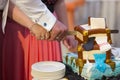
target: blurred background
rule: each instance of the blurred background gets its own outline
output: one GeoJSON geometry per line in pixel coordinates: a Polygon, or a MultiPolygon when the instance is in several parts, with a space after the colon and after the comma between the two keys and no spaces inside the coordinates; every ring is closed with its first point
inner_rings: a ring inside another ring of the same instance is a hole
{"type": "MultiPolygon", "coordinates": [[[[69,29],[72,30],[73,30],[74,26],[82,24],[84,24],[88,23],[88,18],[89,16],[94,17],[102,17],[106,18],[106,22],[108,27],[111,29],[115,29],[120,30],[120,9],[119,11],[120,7],[120,0],[65,0],[66,5],[67,9],[69,24],[69,29]]],[[[120,47],[120,33],[116,33],[118,34],[112,34],[112,42],[113,42],[112,46],[119,47],[120,47]]]]}
{"type": "MultiPolygon", "coordinates": [[[[120,7],[120,0],[65,0],[66,5],[67,9],[68,19],[69,25],[69,29],[72,30],[74,29],[74,26],[83,24],[87,24],[88,22],[88,18],[89,16],[94,17],[100,17],[98,18],[102,17],[106,18],[107,27],[109,27],[111,29],[119,30],[119,33],[113,34],[111,34],[112,38],[112,46],[115,47],[120,47],[120,9],[119,11],[120,7]]],[[[62,53],[68,53],[69,51],[70,50],[66,50],[68,49],[62,44],[62,53]]]]}

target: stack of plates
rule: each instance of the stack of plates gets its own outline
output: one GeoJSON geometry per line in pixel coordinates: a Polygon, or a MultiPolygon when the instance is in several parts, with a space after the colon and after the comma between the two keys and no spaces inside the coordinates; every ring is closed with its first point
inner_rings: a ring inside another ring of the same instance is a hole
{"type": "Polygon", "coordinates": [[[65,65],[63,63],[52,61],[42,61],[44,62],[39,62],[32,65],[32,69],[31,74],[33,76],[33,80],[59,80],[64,77],[65,73],[65,65]]]}

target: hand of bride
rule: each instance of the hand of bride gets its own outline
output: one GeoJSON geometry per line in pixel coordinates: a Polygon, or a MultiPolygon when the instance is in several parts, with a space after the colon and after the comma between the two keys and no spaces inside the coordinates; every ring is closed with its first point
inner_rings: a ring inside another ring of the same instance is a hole
{"type": "Polygon", "coordinates": [[[38,40],[44,40],[49,38],[50,37],[49,32],[40,25],[36,23],[35,23],[29,28],[31,33],[31,34],[35,36],[38,40]]]}

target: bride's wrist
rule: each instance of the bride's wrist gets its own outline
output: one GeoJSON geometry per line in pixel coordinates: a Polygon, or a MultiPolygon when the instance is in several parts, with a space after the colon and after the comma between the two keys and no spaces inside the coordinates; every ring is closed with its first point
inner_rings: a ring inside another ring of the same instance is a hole
{"type": "Polygon", "coordinates": [[[32,28],[36,26],[37,25],[39,24],[36,23],[31,24],[28,28],[31,32],[32,28]]]}

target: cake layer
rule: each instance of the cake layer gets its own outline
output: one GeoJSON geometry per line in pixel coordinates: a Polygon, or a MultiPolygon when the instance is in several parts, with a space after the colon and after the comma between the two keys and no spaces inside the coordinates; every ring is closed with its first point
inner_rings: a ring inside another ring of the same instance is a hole
{"type": "Polygon", "coordinates": [[[111,50],[105,51],[107,52],[103,52],[98,48],[100,47],[96,44],[94,45],[92,50],[86,51],[82,46],[78,46],[78,58],[81,59],[85,62],[86,58],[88,57],[88,58],[90,62],[94,62],[94,58],[93,55],[94,54],[106,53],[106,59],[110,59],[111,54],[111,50]]]}
{"type": "MultiPolygon", "coordinates": [[[[78,55],[74,53],[69,53],[63,56],[63,62],[68,65],[71,66],[72,70],[76,73],[80,74],[80,75],[88,80],[92,80],[99,79],[101,80],[102,77],[105,76],[109,77],[116,76],[119,74],[120,74],[120,60],[110,60],[115,63],[115,67],[114,70],[112,69],[110,65],[106,64],[106,68],[104,72],[102,72],[95,68],[95,63],[92,63],[88,62],[90,63],[85,63],[83,67],[79,67],[77,62],[75,61],[78,60],[78,55]]],[[[79,59],[79,62],[83,61],[79,59]]],[[[81,64],[82,66],[82,63],[81,64]]]]}
{"type": "Polygon", "coordinates": [[[81,44],[82,43],[86,43],[89,37],[94,37],[103,36],[107,36],[107,40],[111,45],[112,42],[110,34],[110,30],[108,28],[102,29],[87,29],[85,28],[89,26],[84,25],[86,26],[80,25],[75,27],[75,31],[77,31],[77,35],[75,36],[79,43],[81,44]]]}
{"type": "Polygon", "coordinates": [[[81,76],[88,80],[92,80],[99,79],[101,80],[102,77],[105,76],[109,77],[116,76],[120,74],[120,61],[113,60],[113,63],[114,61],[116,65],[114,66],[116,66],[114,70],[112,70],[110,66],[106,64],[106,68],[105,72],[101,72],[97,69],[96,69],[94,64],[93,63],[91,69],[88,70],[88,69],[90,65],[89,64],[85,64],[82,70],[81,76]]]}

